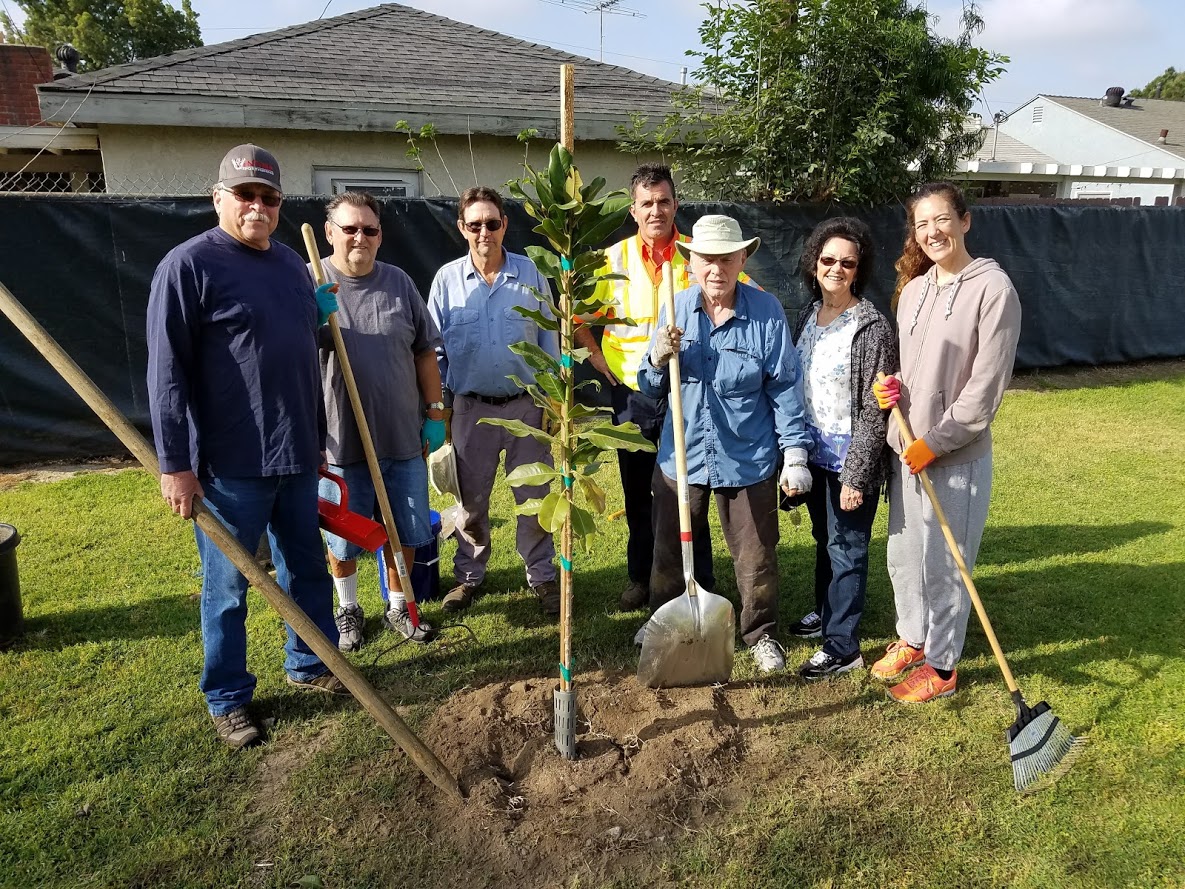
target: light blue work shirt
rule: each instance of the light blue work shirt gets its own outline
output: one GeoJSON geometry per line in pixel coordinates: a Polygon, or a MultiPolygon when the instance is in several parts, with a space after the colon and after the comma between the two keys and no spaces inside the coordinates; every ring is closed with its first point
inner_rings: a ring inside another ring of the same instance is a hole
{"type": "Polygon", "coordinates": [[[491,286],[475,268],[469,254],[445,265],[437,272],[430,289],[428,309],[443,338],[443,346],[437,349],[441,377],[446,387],[455,394],[502,397],[522,392],[507,376],[516,375],[525,383],[534,383],[535,372],[520,356],[510,351],[509,346],[522,341],[532,342],[558,360],[560,356],[557,332],[540,328],[536,322],[514,311],[516,306],[542,311],[546,317],[554,317],[551,304],[539,301],[529,288],[534,287],[547,296],[551,292],[547,282],[528,257],[503,250],[504,262],[491,286]]]}
{"type": "MultiPolygon", "coordinates": [[[[811,440],[806,426],[801,368],[782,306],[774,296],[751,285],[738,283],[733,316],[716,328],[702,306],[701,287],[697,284],[675,295],[676,326],[684,331],[679,354],[689,483],[713,488],[750,486],[773,476],[781,450],[810,447],[811,440]]],[[[669,390],[669,366],[655,369],[648,356],[654,345],[653,336],[647,358],[643,361],[638,379],[640,391],[654,398],[669,390]]],[[[673,480],[676,476],[672,415],[668,410],[659,445],[658,460],[664,474],[673,480]]],[[[660,312],[656,333],[667,324],[665,309],[660,312]]]]}

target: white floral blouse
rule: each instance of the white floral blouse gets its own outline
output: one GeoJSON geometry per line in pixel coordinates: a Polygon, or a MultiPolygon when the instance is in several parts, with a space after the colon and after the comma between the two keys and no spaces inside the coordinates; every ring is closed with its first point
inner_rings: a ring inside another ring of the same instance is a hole
{"type": "Polygon", "coordinates": [[[817,312],[810,312],[796,347],[802,363],[807,426],[812,439],[807,461],[830,472],[841,472],[851,440],[851,352],[858,321],[854,307],[846,310],[829,324],[821,328],[816,325],[817,312]]]}

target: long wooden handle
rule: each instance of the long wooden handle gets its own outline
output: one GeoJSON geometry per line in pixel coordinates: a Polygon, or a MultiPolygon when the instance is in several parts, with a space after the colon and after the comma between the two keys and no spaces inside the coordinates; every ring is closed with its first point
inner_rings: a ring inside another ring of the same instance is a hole
{"type": "MultiPolygon", "coordinates": [[[[669,361],[670,391],[669,400],[672,422],[677,479],[679,490],[679,516],[681,537],[691,534],[691,520],[688,491],[688,478],[684,418],[681,389],[681,376],[678,349],[669,361]]],[[[675,326],[674,281],[671,262],[666,262],[662,267],[661,292],[669,326],[675,326]]]]}
{"type": "MultiPolygon", "coordinates": [[[[452,798],[461,799],[462,795],[456,780],[436,757],[405,724],[393,709],[339,651],[221,522],[196,496],[193,501],[193,520],[303,640],[432,782],[452,798]]],[[[49,334],[39,324],[4,285],[0,283],[0,309],[140,462],[157,478],[161,474],[155,450],[49,334]]]]}
{"type": "MultiPolygon", "coordinates": [[[[923,469],[918,474],[930,501],[949,549],[955,561],[1010,692],[1018,692],[1018,687],[978,593],[957,541],[954,536],[927,471],[923,469]]],[[[892,407],[892,415],[898,424],[901,435],[906,448],[912,445],[914,440],[908,421],[898,405],[892,407]]],[[[878,382],[884,380],[887,376],[882,372],[877,375],[878,382]]]]}
{"type": "MultiPolygon", "coordinates": [[[[415,597],[385,484],[349,358],[335,312],[328,320],[340,369],[346,386],[378,504],[390,545],[384,549],[387,566],[395,567],[413,626],[418,627],[420,623],[415,597]]],[[[317,286],[326,283],[327,279],[321,261],[314,231],[310,224],[304,223],[301,230],[317,286]]]]}

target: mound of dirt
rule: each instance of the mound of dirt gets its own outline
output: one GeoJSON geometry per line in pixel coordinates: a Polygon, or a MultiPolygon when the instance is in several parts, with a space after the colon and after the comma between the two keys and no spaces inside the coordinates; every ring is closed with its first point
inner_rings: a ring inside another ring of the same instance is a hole
{"type": "Polygon", "coordinates": [[[650,872],[664,845],[743,805],[763,782],[783,768],[758,690],[744,687],[653,690],[639,685],[635,678],[588,674],[577,684],[577,760],[564,760],[553,745],[553,680],[506,682],[454,695],[431,716],[420,735],[458,779],[468,798],[464,804],[452,803],[426,784],[421,798],[438,830],[450,836],[472,870],[496,884],[520,887],[567,885],[573,877],[595,881],[650,872]]]}

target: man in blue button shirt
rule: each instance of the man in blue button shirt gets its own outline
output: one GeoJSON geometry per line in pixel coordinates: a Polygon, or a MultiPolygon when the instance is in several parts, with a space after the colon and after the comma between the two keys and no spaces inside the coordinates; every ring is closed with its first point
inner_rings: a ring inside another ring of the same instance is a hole
{"type": "MultiPolygon", "coordinates": [[[[676,295],[674,324],[662,312],[638,378],[640,391],[654,398],[664,395],[669,387],[668,365],[673,354],[679,354],[686,431],[687,465],[692,522],[706,519],[709,493],[714,493],[723,533],[731,554],[742,605],[740,628],[743,641],[752,648],[758,672],[767,673],[785,668],[784,652],[774,636],[779,598],[776,547],[778,539],[778,485],[789,495],[808,492],[812,483],[806,460],[810,439],[805,422],[800,366],[781,304],[773,295],[738,280],[746,261],[759,246],[760,238],[742,239],[740,225],[730,217],[713,215],[701,218],[692,229],[692,241],[675,245],[689,262],[696,284],[676,295]],[[777,470],[780,454],[784,464],[779,479],[777,470]]],[[[655,551],[650,586],[652,611],[684,592],[680,542],[672,417],[668,412],[660,440],[654,482],[655,551]]]]}
{"type": "MultiPolygon", "coordinates": [[[[539,301],[531,289],[550,294],[546,280],[526,256],[510,253],[502,247],[507,221],[500,194],[486,186],[467,189],[459,200],[458,228],[470,247],[467,255],[440,268],[432,283],[428,309],[445,342],[437,351],[444,387],[453,394],[452,432],[461,498],[457,527],[458,548],[454,561],[455,587],[444,596],[441,607],[448,612],[464,610],[480,594],[490,553],[489,497],[503,450],[506,473],[523,464],[540,462],[553,465],[549,447],[530,437],[517,438],[498,426],[477,423],[484,418],[516,419],[542,429],[542,409],[508,376],[513,375],[528,384],[534,382],[534,370],[508,347],[523,340],[535,344],[559,360],[558,336],[514,310],[517,306],[552,314],[550,305],[539,301]]],[[[560,600],[551,535],[540,527],[536,516],[517,516],[516,548],[526,567],[526,577],[545,614],[558,616],[560,600]]],[[[513,487],[516,503],[547,495],[547,485],[513,487]]]]}

